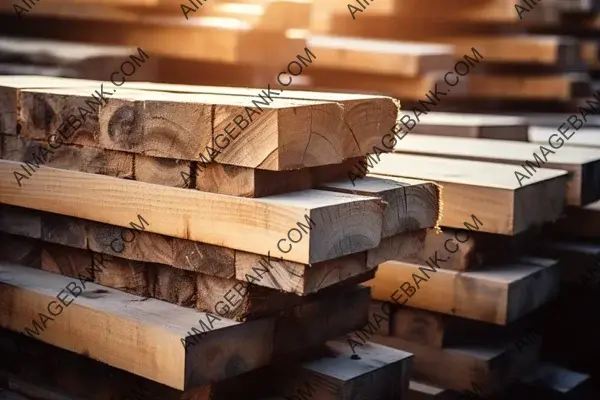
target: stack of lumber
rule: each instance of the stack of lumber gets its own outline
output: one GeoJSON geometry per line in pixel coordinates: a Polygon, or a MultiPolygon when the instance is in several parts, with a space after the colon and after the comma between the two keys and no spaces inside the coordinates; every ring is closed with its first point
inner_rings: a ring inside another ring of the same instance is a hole
{"type": "Polygon", "coordinates": [[[405,178],[362,177],[351,183],[347,178],[354,167],[364,164],[368,150],[395,126],[398,110],[395,100],[380,96],[287,92],[279,98],[253,89],[229,89],[139,84],[115,88],[110,82],[24,76],[0,79],[1,140],[0,181],[0,337],[2,381],[7,389],[35,399],[35,392],[67,393],[75,398],[125,398],[132,388],[148,385],[148,393],[165,393],[157,398],[260,399],[269,396],[293,396],[310,389],[320,399],[406,399],[412,354],[368,342],[357,352],[336,338],[362,328],[368,321],[370,290],[358,284],[373,278],[378,264],[394,257],[408,257],[417,253],[440,218],[439,188],[434,182],[405,178]],[[109,384],[95,376],[118,376],[109,384]]]}
{"type": "MultiPolygon", "coordinates": [[[[417,100],[441,81],[445,71],[453,66],[453,46],[433,43],[425,44],[399,40],[370,40],[322,32],[312,27],[329,7],[328,2],[247,0],[243,2],[203,2],[201,7],[174,1],[152,2],[127,5],[117,2],[78,2],[62,1],[58,4],[37,4],[30,12],[24,13],[17,27],[13,5],[0,5],[0,35],[17,36],[34,41],[45,39],[96,44],[140,47],[157,59],[158,81],[171,83],[246,86],[283,85],[276,78],[280,72],[286,72],[281,81],[286,82],[299,67],[290,65],[307,47],[317,60],[293,78],[291,85],[313,90],[342,91],[351,86],[353,92],[384,92],[395,97],[417,100]],[[220,46],[205,46],[206,42],[218,42],[220,46]],[[184,36],[186,45],[181,45],[184,36]]],[[[457,87],[456,91],[466,91],[465,85],[457,87]]]]}
{"type": "MultiPolygon", "coordinates": [[[[502,0],[461,1],[451,4],[442,0],[410,1],[388,0],[370,4],[364,8],[354,2],[342,7],[334,1],[327,1],[329,14],[313,8],[314,13],[324,14],[319,19],[313,18],[311,29],[316,32],[381,40],[397,40],[444,44],[451,46],[457,63],[446,70],[450,74],[448,80],[440,82],[440,91],[449,94],[435,110],[491,112],[500,108],[508,108],[514,112],[552,107],[572,107],[592,92],[591,82],[585,66],[582,62],[582,55],[588,61],[596,56],[593,46],[587,46],[582,51],[578,39],[561,33],[559,28],[564,14],[585,10],[585,4],[579,4],[577,11],[570,2],[562,1],[521,3],[502,0]],[[474,58],[472,48],[481,54],[481,63],[465,63],[464,55],[474,58]],[[468,86],[466,90],[456,91],[452,84],[459,78],[458,87],[468,86]]],[[[404,101],[405,109],[410,109],[413,104],[404,101]]],[[[419,100],[426,100],[424,91],[419,100]]],[[[352,88],[348,81],[347,89],[352,88]]]]}
{"type": "MultiPolygon", "coordinates": [[[[546,325],[560,324],[552,315],[566,274],[574,266],[563,264],[561,254],[538,251],[543,225],[562,219],[563,210],[584,210],[600,200],[597,177],[600,166],[600,150],[563,147],[547,157],[547,161],[527,174],[521,165],[532,159],[532,152],[539,151],[539,145],[523,142],[522,120],[512,118],[484,119],[487,124],[471,119],[449,118],[441,115],[427,119],[395,145],[393,154],[383,154],[373,161],[369,176],[432,180],[442,186],[443,206],[440,232],[428,231],[421,251],[380,263],[375,279],[369,282],[373,297],[378,303],[373,305],[369,326],[347,338],[356,350],[365,339],[414,353],[414,372],[411,393],[416,400],[463,394],[503,399],[516,394],[534,393],[538,396],[570,396],[589,389],[590,377],[561,367],[539,363],[542,342],[552,336],[546,325]],[[503,129],[519,136],[521,140],[486,139],[500,135],[503,129]],[[519,180],[514,171],[520,171],[527,176],[519,180]],[[426,135],[446,130],[439,136],[426,135]]],[[[579,369],[577,365],[558,360],[569,368],[579,369]]],[[[566,353],[569,346],[563,342],[566,353]]]]}

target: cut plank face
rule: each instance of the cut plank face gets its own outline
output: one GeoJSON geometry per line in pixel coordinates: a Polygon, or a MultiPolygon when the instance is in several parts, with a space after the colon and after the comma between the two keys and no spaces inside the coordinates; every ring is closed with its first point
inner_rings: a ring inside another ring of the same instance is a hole
{"type": "Polygon", "coordinates": [[[565,141],[556,134],[561,141],[555,141],[543,144],[499,140],[443,137],[423,135],[408,135],[394,148],[397,152],[462,159],[497,162],[518,165],[510,176],[521,186],[540,173],[540,167],[562,169],[571,173],[567,189],[567,203],[573,205],[584,205],[600,199],[600,149],[590,149],[577,147],[563,146],[565,141]]]}
{"type": "Polygon", "coordinates": [[[381,237],[384,206],[380,199],[355,195],[314,190],[303,191],[257,199],[248,199],[174,188],[92,174],[42,167],[20,188],[15,181],[13,172],[20,165],[10,161],[0,160],[0,202],[127,227],[136,215],[142,215],[148,222],[147,231],[267,255],[307,264],[328,260],[377,247],[381,237]]]}

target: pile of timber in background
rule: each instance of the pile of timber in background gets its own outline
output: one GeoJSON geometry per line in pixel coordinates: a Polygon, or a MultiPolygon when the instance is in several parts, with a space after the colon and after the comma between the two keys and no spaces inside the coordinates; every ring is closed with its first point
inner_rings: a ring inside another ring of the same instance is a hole
{"type": "Polygon", "coordinates": [[[396,122],[398,107],[390,97],[289,92],[274,104],[263,105],[263,112],[245,125],[231,123],[259,98],[252,89],[229,91],[217,88],[155,86],[147,84],[115,91],[106,104],[95,104],[91,94],[100,82],[40,77],[11,77],[2,82],[2,145],[0,167],[0,215],[1,245],[0,301],[8,307],[0,313],[0,326],[6,329],[6,352],[11,355],[2,366],[9,391],[19,387],[26,396],[33,390],[54,390],[85,398],[124,398],[139,377],[177,397],[227,399],[233,389],[240,391],[236,398],[259,399],[269,395],[292,396],[309,386],[317,398],[346,399],[366,396],[373,399],[406,398],[412,357],[409,353],[369,343],[355,357],[344,342],[333,340],[367,324],[370,290],[357,284],[373,278],[379,260],[388,258],[381,239],[403,244],[394,251],[411,255],[422,247],[428,229],[436,228],[439,217],[439,189],[434,183],[411,179],[364,177],[351,184],[347,173],[396,122]],[[32,363],[15,357],[28,341],[7,331],[24,333],[43,343],[37,361],[54,352],[70,359],[66,378],[24,367],[32,363]],[[90,368],[110,370],[124,380],[96,392],[78,378],[78,364],[87,362],[90,368]],[[216,134],[225,128],[232,140],[204,168],[201,154],[215,144],[216,134]],[[94,116],[69,129],[67,120],[83,105],[91,108],[94,116]],[[50,301],[62,292],[68,296],[64,307],[50,301]]]}

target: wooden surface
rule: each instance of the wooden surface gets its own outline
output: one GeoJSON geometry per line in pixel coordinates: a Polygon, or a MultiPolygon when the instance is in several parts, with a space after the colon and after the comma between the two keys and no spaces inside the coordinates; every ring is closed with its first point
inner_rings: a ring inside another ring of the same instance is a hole
{"type": "MultiPolygon", "coordinates": [[[[434,112],[419,116],[420,121],[410,132],[429,135],[466,137],[527,141],[527,125],[523,118],[502,116],[459,113],[434,112]]],[[[401,115],[407,115],[414,120],[414,114],[402,112],[401,115]]]]}
{"type": "Polygon", "coordinates": [[[352,182],[348,180],[326,183],[318,188],[345,193],[375,197],[379,197],[387,204],[383,218],[383,227],[382,238],[388,237],[403,233],[408,231],[436,227],[440,216],[440,188],[433,183],[407,179],[398,179],[390,178],[384,179],[373,177],[366,177],[352,182]]]}
{"type": "Polygon", "coordinates": [[[501,141],[482,139],[460,138],[451,138],[421,135],[408,135],[402,142],[396,145],[395,151],[404,153],[481,161],[497,162],[518,165],[515,170],[524,176],[517,177],[512,174],[518,183],[530,182],[532,173],[539,174],[538,166],[545,168],[552,168],[569,171],[570,177],[567,187],[567,204],[580,206],[585,205],[600,199],[600,149],[589,149],[577,147],[564,146],[554,149],[549,145],[543,146],[554,153],[547,152],[545,157],[539,144],[523,143],[511,141],[501,141]],[[534,158],[533,153],[538,154],[538,158],[534,158]],[[526,164],[527,168],[521,166],[526,164]]]}
{"type": "Polygon", "coordinates": [[[507,99],[530,100],[563,101],[586,98],[592,95],[589,77],[584,74],[571,73],[571,74],[544,75],[514,76],[493,75],[489,74],[483,75],[469,75],[469,92],[468,96],[477,99],[507,99]]]}
{"type": "Polygon", "coordinates": [[[442,387],[455,390],[461,392],[474,391],[474,387],[480,388],[480,393],[475,393],[483,396],[499,391],[506,383],[527,373],[537,365],[540,342],[524,347],[521,351],[512,343],[497,343],[485,346],[464,346],[442,349],[425,346],[398,338],[381,336],[374,336],[372,340],[377,343],[411,352],[414,356],[413,379],[426,381],[442,387]]]}
{"type": "Polygon", "coordinates": [[[552,234],[560,237],[575,238],[598,239],[600,236],[600,200],[585,207],[568,207],[565,211],[565,215],[553,224],[549,225],[548,229],[552,234]]]}
{"type": "Polygon", "coordinates": [[[500,325],[505,325],[531,312],[554,297],[558,290],[560,279],[560,267],[556,261],[546,259],[525,258],[471,272],[459,272],[448,270],[436,269],[434,264],[423,266],[395,261],[390,261],[380,264],[375,279],[366,283],[372,290],[373,299],[388,301],[393,294],[398,303],[413,307],[500,325]]]}
{"type": "MultiPolygon", "coordinates": [[[[0,135],[1,145],[1,158],[24,163],[29,162],[35,165],[36,161],[35,157],[46,162],[45,165],[56,168],[111,176],[130,179],[134,179],[134,155],[129,153],[70,145],[63,145],[53,150],[47,142],[27,140],[17,136],[0,135]]],[[[147,164],[141,162],[139,170],[143,179],[149,172],[147,164]]],[[[167,182],[158,182],[154,178],[155,183],[163,184],[167,182]]],[[[178,174],[177,178],[181,179],[178,174]]],[[[142,179],[137,180],[148,181],[142,179]]],[[[174,182],[179,183],[179,180],[174,182]]]]}
{"type": "Polygon", "coordinates": [[[443,198],[443,211],[440,225],[453,228],[464,228],[464,222],[471,222],[471,215],[475,215],[482,223],[481,231],[486,232],[513,235],[545,222],[555,220],[560,214],[563,208],[565,195],[566,172],[546,169],[541,169],[520,187],[514,174],[515,167],[501,164],[462,160],[455,160],[404,154],[382,154],[379,162],[370,169],[372,175],[403,177],[434,181],[442,186],[443,198]],[[541,198],[546,200],[540,205],[541,198]]]}
{"type": "MultiPolygon", "coordinates": [[[[207,321],[207,314],[153,299],[145,299],[88,282],[83,292],[73,291],[80,296],[75,298],[66,290],[69,296],[65,298],[69,306],[46,323],[46,328],[35,338],[52,345],[99,360],[105,363],[180,390],[215,380],[220,380],[267,364],[271,355],[274,324],[272,318],[241,324],[226,319],[212,320],[213,329],[202,336],[202,340],[191,338],[188,332],[199,324],[197,320],[207,321]],[[239,360],[238,368],[233,369],[226,367],[231,360],[239,360]],[[181,338],[196,341],[183,348],[181,338]],[[105,340],[118,334],[119,341],[105,340]],[[211,363],[198,362],[209,359],[211,363]],[[220,356],[213,357],[216,350],[220,356]]],[[[4,264],[0,267],[1,282],[0,301],[7,305],[7,312],[0,315],[0,325],[11,330],[21,331],[26,327],[32,327],[32,320],[39,321],[39,313],[46,312],[47,304],[69,284],[75,281],[78,288],[80,283],[76,280],[34,269],[4,264]]]]}
{"type": "Polygon", "coordinates": [[[20,165],[3,159],[0,163],[0,202],[98,221],[126,227],[140,213],[148,222],[147,231],[218,245],[309,264],[335,258],[376,247],[380,239],[384,206],[378,199],[338,193],[311,190],[259,199],[247,199],[186,190],[130,181],[105,176],[41,167],[20,189],[14,180],[13,171],[20,165]],[[277,242],[283,238],[286,243],[288,233],[299,222],[306,225],[305,214],[314,221],[313,229],[300,233],[303,239],[289,248],[277,249],[277,242]],[[223,218],[225,214],[230,216],[245,214],[251,219],[223,218]],[[213,227],[209,232],[203,228],[207,225],[213,227]]]}
{"type": "Polygon", "coordinates": [[[407,391],[408,381],[412,364],[412,355],[406,352],[390,348],[373,343],[367,343],[357,350],[358,358],[351,358],[353,354],[345,339],[326,342],[326,356],[313,361],[309,361],[291,369],[291,376],[284,374],[281,395],[285,398],[298,398],[304,392],[306,396],[317,399],[336,399],[345,400],[365,398],[381,400],[396,398],[404,398],[407,391]]]}
{"type": "MultiPolygon", "coordinates": [[[[351,93],[333,93],[322,91],[280,90],[282,86],[273,82],[272,97],[286,101],[334,102],[343,104],[344,121],[347,123],[342,127],[341,136],[343,148],[348,157],[356,157],[373,151],[371,147],[380,145],[382,136],[388,133],[395,121],[398,111],[396,104],[388,97],[369,94],[354,94],[356,89],[348,91],[351,93]]],[[[256,89],[241,87],[207,86],[183,85],[143,82],[132,82],[128,87],[134,89],[165,92],[195,94],[229,95],[239,97],[250,97],[254,99],[261,94],[263,89],[256,89]]]]}
{"type": "MultiPolygon", "coordinates": [[[[568,141],[568,146],[580,146],[594,148],[600,148],[600,129],[592,127],[581,127],[568,141]]],[[[528,138],[530,142],[542,144],[545,143],[547,144],[551,136],[556,133],[556,128],[561,125],[559,124],[555,127],[530,126],[528,132],[528,138]]],[[[568,133],[569,137],[571,132],[568,133]]]]}
{"type": "Polygon", "coordinates": [[[256,254],[138,230],[132,238],[129,234],[123,234],[129,242],[125,242],[120,236],[123,231],[120,227],[82,219],[6,205],[0,205],[0,231],[12,234],[77,248],[89,250],[134,261],[156,264],[164,264],[180,269],[223,278],[236,278],[243,281],[251,281],[257,285],[302,295],[315,292],[350,278],[366,273],[378,264],[366,264],[366,254],[362,252],[314,264],[304,264],[261,256],[256,254]]]}

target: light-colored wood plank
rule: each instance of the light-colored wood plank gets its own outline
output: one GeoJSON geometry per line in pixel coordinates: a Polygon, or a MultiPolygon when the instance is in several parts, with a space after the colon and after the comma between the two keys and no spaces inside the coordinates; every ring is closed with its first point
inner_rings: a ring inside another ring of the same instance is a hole
{"type": "MultiPolygon", "coordinates": [[[[595,148],[600,148],[600,129],[592,127],[584,127],[576,131],[576,133],[571,136],[569,131],[570,138],[566,143],[570,146],[577,146],[595,148]]],[[[549,140],[556,140],[556,127],[530,126],[528,132],[528,137],[529,141],[534,143],[545,144],[549,143],[549,140]]]]}
{"type": "Polygon", "coordinates": [[[62,276],[24,267],[2,264],[0,268],[0,301],[7,306],[7,312],[0,315],[0,325],[11,330],[22,331],[24,327],[42,330],[38,335],[31,333],[37,339],[52,345],[93,358],[105,363],[180,390],[229,377],[267,364],[271,355],[273,340],[273,320],[267,319],[240,324],[213,316],[209,321],[208,315],[157,300],[142,298],[88,282],[81,288],[81,283],[62,276]],[[199,324],[199,319],[206,323],[210,321],[211,328],[200,338],[187,332],[199,324]],[[243,360],[239,367],[233,370],[227,366],[232,359],[243,360]],[[65,305],[61,312],[58,311],[57,295],[64,299],[65,305]],[[115,335],[120,338],[118,342],[106,339],[115,335]],[[182,338],[188,342],[187,347],[182,346],[182,338]],[[212,360],[208,365],[200,360],[212,360]],[[214,357],[214,352],[220,350],[218,357],[214,357]],[[37,322],[39,328],[34,328],[33,321],[37,322]]]}
{"type": "Polygon", "coordinates": [[[419,382],[420,381],[411,380],[409,383],[409,389],[408,400],[456,400],[458,394],[448,389],[441,388],[431,384],[419,382]]]}
{"type": "Polygon", "coordinates": [[[557,134],[553,141],[544,145],[509,141],[501,141],[485,139],[459,138],[452,138],[422,135],[407,135],[402,141],[396,145],[395,151],[405,153],[459,159],[496,162],[517,165],[512,175],[519,185],[529,181],[533,174],[539,174],[540,170],[535,168],[552,168],[569,171],[570,175],[567,185],[566,204],[582,206],[600,199],[600,149],[575,148],[563,145],[566,141],[557,134]]]}
{"type": "MultiPolygon", "coordinates": [[[[361,156],[372,151],[372,146],[380,144],[382,136],[388,133],[390,128],[396,120],[399,104],[396,100],[387,97],[370,94],[355,94],[357,88],[350,88],[349,93],[333,93],[325,91],[273,90],[271,94],[273,98],[284,100],[320,102],[331,102],[342,103],[345,123],[340,136],[346,158],[361,156]]],[[[259,101],[263,101],[268,90],[261,89],[215,86],[182,85],[144,82],[130,82],[128,87],[141,90],[159,91],[163,92],[230,95],[241,97],[251,97],[259,101]],[[262,94],[263,100],[256,98],[262,94]]],[[[276,81],[272,84],[281,87],[276,81]]],[[[302,78],[302,75],[295,78],[302,78]]]]}
{"type": "Polygon", "coordinates": [[[382,238],[393,236],[409,231],[436,227],[440,216],[440,189],[435,183],[406,179],[366,177],[352,182],[348,180],[323,184],[319,188],[333,191],[381,198],[387,204],[383,219],[383,227],[382,238]]]}
{"type": "Polygon", "coordinates": [[[376,40],[361,38],[353,38],[337,36],[311,35],[306,38],[308,47],[318,53],[319,59],[317,68],[322,68],[362,72],[375,72],[379,74],[410,77],[422,76],[428,73],[447,70],[451,68],[453,63],[452,47],[432,44],[419,44],[407,42],[376,40]]]}
{"type": "Polygon", "coordinates": [[[398,299],[397,303],[432,311],[501,325],[505,325],[534,310],[555,296],[558,290],[560,279],[560,269],[558,263],[552,260],[526,258],[470,272],[458,272],[436,268],[434,264],[425,267],[396,261],[388,261],[379,266],[375,279],[366,283],[372,290],[372,298],[388,302],[392,295],[398,299]]]}
{"type": "Polygon", "coordinates": [[[147,231],[253,252],[308,264],[335,258],[376,247],[380,240],[384,207],[379,199],[331,192],[309,190],[259,199],[246,199],[161,186],[97,175],[42,167],[20,188],[14,181],[13,171],[18,167],[18,163],[2,160],[0,164],[0,202],[123,226],[141,214],[148,222],[147,231]],[[297,228],[296,223],[311,224],[312,230],[307,228],[288,239],[288,232],[297,228]],[[245,215],[253,220],[239,220],[231,215],[245,215]],[[297,243],[288,243],[299,239],[297,243]],[[212,227],[208,232],[206,226],[212,227]]]}
{"type": "MultiPolygon", "coordinates": [[[[517,117],[479,114],[455,113],[433,112],[419,116],[419,121],[410,133],[417,133],[429,135],[497,139],[527,141],[527,125],[525,120],[517,117]]],[[[402,115],[407,115],[414,120],[414,114],[403,112],[402,115]]]]}
{"type": "Polygon", "coordinates": [[[434,181],[442,186],[443,200],[443,210],[440,225],[453,228],[464,228],[465,221],[470,223],[473,215],[481,221],[483,232],[508,234],[513,235],[545,222],[553,221],[561,214],[565,200],[567,171],[540,169],[521,188],[515,178],[514,167],[495,163],[461,160],[456,160],[404,154],[382,154],[370,170],[373,176],[392,176],[434,181]],[[541,206],[539,199],[546,199],[541,206]]]}

